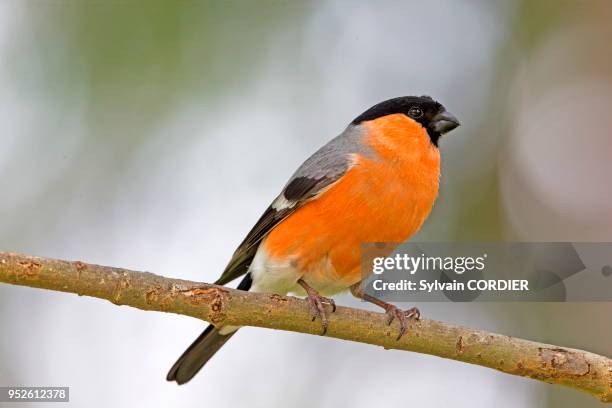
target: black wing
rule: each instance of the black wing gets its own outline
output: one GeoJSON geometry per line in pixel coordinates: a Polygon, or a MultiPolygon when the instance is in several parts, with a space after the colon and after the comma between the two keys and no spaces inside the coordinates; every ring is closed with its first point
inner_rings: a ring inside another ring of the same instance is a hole
{"type": "Polygon", "coordinates": [[[275,203],[284,202],[285,206],[281,207],[274,204],[270,205],[234,253],[222,276],[214,284],[223,285],[247,273],[249,267],[262,239],[279,223],[295,211],[304,203],[328,186],[332,184],[335,180],[325,177],[318,179],[313,179],[305,177],[296,177],[285,188],[275,203]]]}
{"type": "Polygon", "coordinates": [[[277,225],[307,202],[315,198],[321,193],[344,175],[351,165],[351,153],[357,153],[369,155],[368,151],[363,150],[361,139],[364,131],[358,126],[349,126],[344,132],[324,146],[303,163],[290,180],[281,193],[273,203],[264,213],[237,249],[222,275],[215,283],[223,285],[246,273],[252,261],[263,238],[277,225]]]}

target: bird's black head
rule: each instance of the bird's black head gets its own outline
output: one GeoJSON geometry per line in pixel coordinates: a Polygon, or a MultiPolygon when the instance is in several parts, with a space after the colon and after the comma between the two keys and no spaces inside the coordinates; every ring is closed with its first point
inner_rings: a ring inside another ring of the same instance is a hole
{"type": "Polygon", "coordinates": [[[350,123],[354,125],[367,121],[376,119],[388,115],[400,113],[405,115],[419,123],[427,130],[433,144],[437,146],[438,140],[442,134],[449,132],[460,125],[459,121],[451,114],[439,103],[428,96],[404,96],[390,99],[373,106],[350,123]]]}

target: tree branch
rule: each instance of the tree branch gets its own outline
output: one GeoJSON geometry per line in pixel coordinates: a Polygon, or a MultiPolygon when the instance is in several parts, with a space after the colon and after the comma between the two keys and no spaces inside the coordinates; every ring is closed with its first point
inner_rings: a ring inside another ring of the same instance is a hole
{"type": "MultiPolygon", "coordinates": [[[[312,334],[321,334],[320,322],[311,322],[307,303],[301,299],[271,294],[250,293],[213,285],[163,277],[149,273],[95,265],[0,252],[0,282],[73,293],[105,299],[117,305],[126,305],[145,310],[160,311],[186,315],[220,325],[253,326],[312,334]]],[[[510,374],[533,378],[545,382],[565,385],[590,394],[605,402],[612,402],[612,359],[585,351],[529,341],[424,319],[410,323],[408,334],[396,341],[396,327],[388,327],[382,314],[339,306],[336,313],[331,314],[327,336],[347,340],[381,346],[385,348],[419,352],[491,368],[510,374]]]]}

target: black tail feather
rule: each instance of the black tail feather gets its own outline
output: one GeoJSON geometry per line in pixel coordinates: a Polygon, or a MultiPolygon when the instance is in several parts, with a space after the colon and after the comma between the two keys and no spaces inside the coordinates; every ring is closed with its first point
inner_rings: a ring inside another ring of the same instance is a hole
{"type": "Polygon", "coordinates": [[[225,343],[236,332],[225,335],[221,335],[213,325],[209,325],[204,331],[189,347],[181,356],[171,368],[166,378],[169,381],[176,381],[179,385],[187,382],[193,378],[208,361],[225,343]]]}
{"type": "MultiPolygon", "coordinates": [[[[235,332],[230,333],[226,335],[222,335],[213,325],[209,325],[199,337],[192,343],[171,368],[166,378],[169,381],[176,381],[179,385],[187,382],[192,379],[219,349],[232,337],[235,332]]],[[[250,274],[247,274],[238,286],[239,290],[249,290],[252,282],[250,274]]]]}

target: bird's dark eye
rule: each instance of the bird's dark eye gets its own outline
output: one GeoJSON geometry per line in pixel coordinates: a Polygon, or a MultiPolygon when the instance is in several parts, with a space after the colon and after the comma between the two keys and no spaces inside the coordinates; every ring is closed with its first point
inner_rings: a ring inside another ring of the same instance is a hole
{"type": "Polygon", "coordinates": [[[423,113],[422,109],[416,106],[414,106],[410,108],[408,112],[408,115],[413,118],[420,118],[423,114],[423,113]]]}

